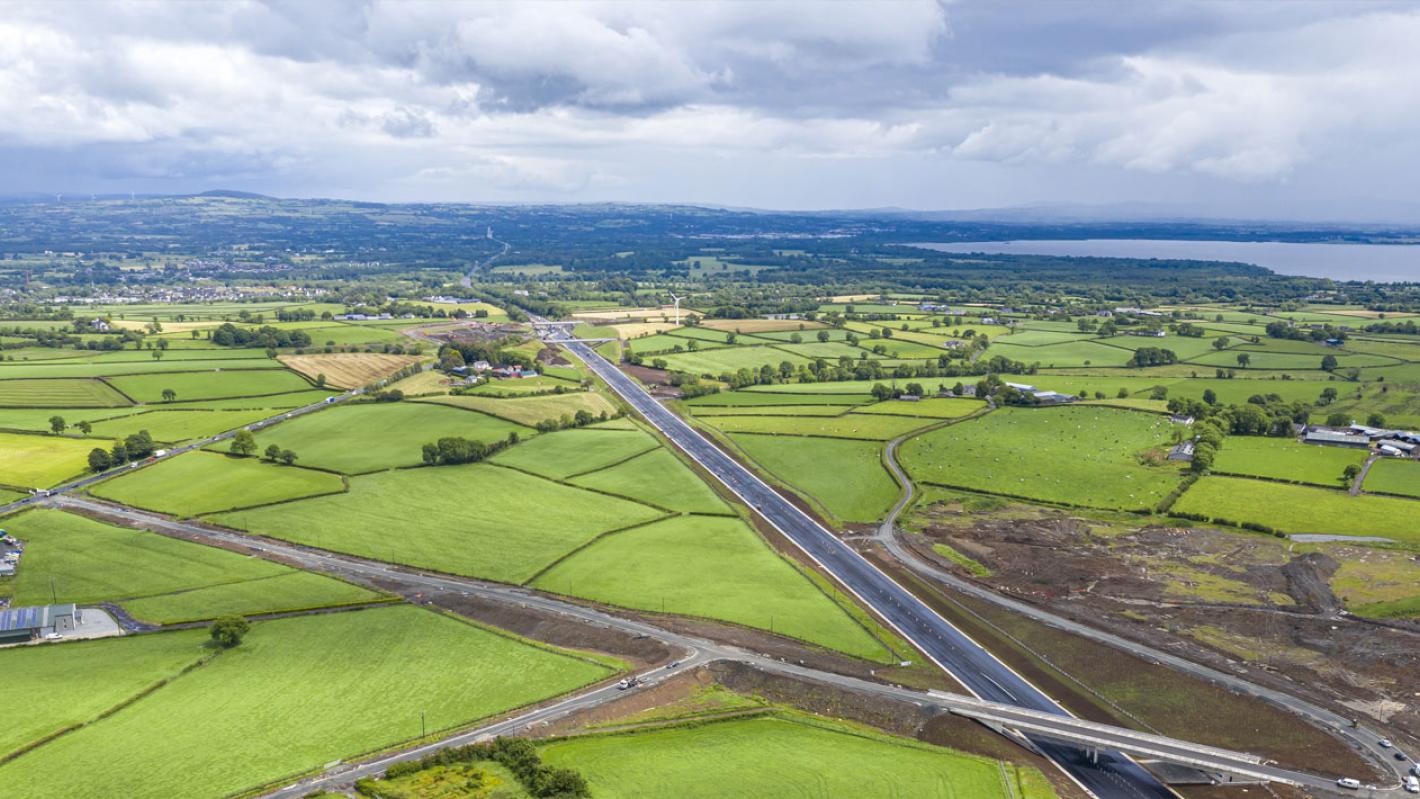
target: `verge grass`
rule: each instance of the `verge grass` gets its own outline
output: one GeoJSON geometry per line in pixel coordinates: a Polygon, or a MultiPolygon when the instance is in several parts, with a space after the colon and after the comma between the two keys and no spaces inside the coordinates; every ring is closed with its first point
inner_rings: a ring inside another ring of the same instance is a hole
{"type": "Polygon", "coordinates": [[[549,569],[532,583],[538,588],[633,608],[713,618],[767,629],[864,658],[881,659],[888,655],[882,645],[791,565],[778,556],[739,518],[680,516],[606,536],[549,569]]]}
{"type": "Polygon", "coordinates": [[[549,563],[607,531],[657,518],[663,513],[644,505],[564,485],[510,469],[482,464],[391,471],[351,478],[349,492],[216,515],[211,519],[225,525],[317,547],[390,562],[515,583],[526,581],[549,563]]]}
{"type": "Polygon", "coordinates": [[[186,517],[344,491],[344,483],[340,476],[317,470],[273,464],[253,457],[241,458],[213,452],[197,451],[157,463],[99,484],[91,491],[97,496],[141,508],[186,517]]]}
{"type": "MultiPolygon", "coordinates": [[[[0,766],[0,797],[54,796],[141,799],[178,796],[215,799],[419,736],[422,713],[430,732],[446,729],[579,687],[609,674],[607,667],[542,648],[408,605],[354,612],[298,617],[257,623],[240,644],[117,713],[0,766]]],[[[52,692],[53,668],[29,682],[6,681],[21,694],[52,692]]],[[[109,665],[102,648],[131,644],[123,640],[99,642],[92,653],[96,661],[109,665]]],[[[176,633],[198,654],[202,633],[176,633]]],[[[111,670],[100,667],[93,676],[100,683],[111,670]]]]}

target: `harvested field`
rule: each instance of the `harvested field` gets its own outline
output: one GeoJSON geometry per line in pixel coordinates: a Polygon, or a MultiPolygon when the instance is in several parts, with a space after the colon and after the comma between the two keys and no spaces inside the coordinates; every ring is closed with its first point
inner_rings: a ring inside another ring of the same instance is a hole
{"type": "Polygon", "coordinates": [[[375,353],[334,353],[330,354],[278,355],[278,360],[293,370],[304,375],[314,382],[323,374],[328,386],[349,389],[372,384],[420,360],[418,356],[375,353]]]}
{"type": "Polygon", "coordinates": [[[535,427],[539,422],[573,417],[581,409],[598,416],[603,413],[614,415],[618,412],[616,407],[599,393],[586,391],[574,391],[561,394],[502,398],[498,397],[471,395],[447,396],[429,398],[422,401],[474,410],[530,427],[535,427]]]}
{"type": "Polygon", "coordinates": [[[75,408],[107,408],[131,405],[128,399],[101,380],[89,378],[63,379],[10,379],[0,380],[0,407],[75,408]]]}

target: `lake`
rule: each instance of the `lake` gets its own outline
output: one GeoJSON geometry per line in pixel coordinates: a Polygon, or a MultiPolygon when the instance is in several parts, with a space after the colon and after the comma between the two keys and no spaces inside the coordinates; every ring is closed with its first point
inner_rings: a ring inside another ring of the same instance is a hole
{"type": "Polygon", "coordinates": [[[1080,240],[1025,240],[986,242],[920,243],[911,245],[951,253],[992,253],[1229,261],[1256,264],[1280,274],[1348,280],[1370,280],[1379,282],[1420,281],[1420,246],[1408,245],[1167,240],[1127,239],[1084,239],[1080,240]]]}

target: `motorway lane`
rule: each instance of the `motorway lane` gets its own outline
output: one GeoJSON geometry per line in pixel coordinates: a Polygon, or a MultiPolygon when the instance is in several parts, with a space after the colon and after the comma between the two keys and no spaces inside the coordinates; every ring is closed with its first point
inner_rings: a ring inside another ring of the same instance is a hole
{"type": "Polygon", "coordinates": [[[10,513],[40,502],[47,497],[54,496],[81,489],[103,480],[123,474],[231,438],[241,429],[255,431],[276,423],[322,409],[344,401],[361,393],[364,389],[356,389],[351,391],[332,395],[326,400],[296,409],[287,410],[256,422],[178,447],[168,449],[163,456],[154,456],[103,472],[84,477],[4,505],[0,505],[0,516],[10,513]]]}
{"type": "MultiPolygon", "coordinates": [[[[1069,715],[1064,709],[912,595],[664,407],[616,367],[581,343],[560,341],[659,430],[742,499],[977,697],[1059,715],[1069,715]]],[[[1177,795],[1136,763],[1118,752],[1100,751],[1094,760],[1079,748],[1033,737],[1031,743],[1099,799],[1176,799],[1177,795]]],[[[558,331],[552,340],[566,339],[566,334],[558,331]]]]}

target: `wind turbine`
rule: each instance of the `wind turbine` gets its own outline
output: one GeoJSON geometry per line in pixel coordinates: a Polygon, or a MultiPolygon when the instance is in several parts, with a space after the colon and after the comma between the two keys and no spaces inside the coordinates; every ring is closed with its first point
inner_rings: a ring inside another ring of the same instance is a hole
{"type": "Polygon", "coordinates": [[[681,323],[680,318],[680,303],[683,298],[670,293],[670,295],[674,302],[675,322],[676,326],[680,326],[681,323]]]}

